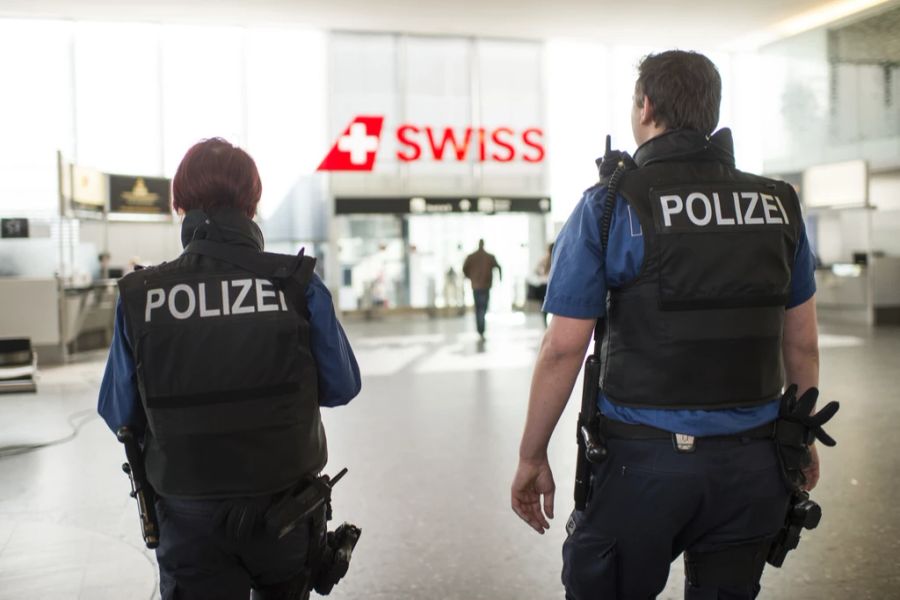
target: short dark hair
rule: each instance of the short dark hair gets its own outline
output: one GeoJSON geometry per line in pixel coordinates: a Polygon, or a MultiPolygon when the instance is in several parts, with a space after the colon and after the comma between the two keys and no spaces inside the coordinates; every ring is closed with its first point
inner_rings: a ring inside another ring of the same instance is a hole
{"type": "Polygon", "coordinates": [[[655,54],[649,54],[642,59],[638,68],[639,73],[635,88],[635,103],[641,107],[645,94],[653,105],[656,122],[670,129],[686,128],[696,130],[706,135],[712,134],[718,122],[721,98],[721,78],[714,64],[704,55],[694,52],[673,50],[655,54]]]}
{"type": "Polygon", "coordinates": [[[262,186],[255,162],[245,151],[220,138],[210,138],[197,143],[188,150],[177,169],[172,185],[174,209],[186,211],[200,209],[207,211],[212,208],[227,207],[238,209],[251,219],[254,215],[261,196],[262,186]]]}

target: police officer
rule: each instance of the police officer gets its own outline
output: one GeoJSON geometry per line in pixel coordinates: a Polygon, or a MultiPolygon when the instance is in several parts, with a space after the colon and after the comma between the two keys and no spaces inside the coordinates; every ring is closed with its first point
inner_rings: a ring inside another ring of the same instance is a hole
{"type": "MultiPolygon", "coordinates": [[[[600,354],[599,431],[610,455],[593,468],[586,510],[573,512],[567,527],[562,578],[568,599],[654,599],[665,587],[671,562],[685,551],[687,599],[755,599],[769,544],[784,522],[790,494],[781,474],[772,434],[785,382],[797,384],[801,393],[818,384],[818,358],[812,259],[795,190],[785,183],[736,170],[730,130],[714,132],[718,119],[722,83],[715,67],[704,55],[672,50],[642,59],[632,107],[632,127],[638,147],[633,160],[621,155],[616,193],[606,202],[611,179],[587,190],[557,238],[544,310],[555,315],[541,345],[532,384],[528,413],[511,493],[514,512],[541,534],[554,514],[554,482],[547,456],[548,442],[571,393],[598,318],[606,319],[600,354]]],[[[818,457],[814,446],[804,472],[806,489],[813,489],[819,477],[818,457]]]]}
{"type": "Polygon", "coordinates": [[[308,598],[312,563],[325,544],[324,517],[317,512],[282,538],[268,534],[263,524],[265,511],[288,491],[296,491],[326,466],[326,443],[319,407],[345,405],[360,392],[359,368],[345,334],[336,318],[329,293],[313,271],[314,259],[263,253],[263,235],[253,220],[262,191],[256,164],[246,152],[217,137],[197,143],[186,153],[173,180],[173,207],[184,216],[181,237],[186,251],[173,261],[134,272],[121,280],[114,335],[97,408],[113,431],[127,425],[141,438],[147,478],[158,495],[160,588],[162,599],[246,599],[252,587],[254,598],[308,598]]]}

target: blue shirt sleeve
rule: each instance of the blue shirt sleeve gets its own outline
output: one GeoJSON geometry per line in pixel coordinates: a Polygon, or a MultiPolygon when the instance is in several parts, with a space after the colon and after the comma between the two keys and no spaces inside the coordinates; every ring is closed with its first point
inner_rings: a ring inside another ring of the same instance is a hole
{"type": "Polygon", "coordinates": [[[121,299],[117,301],[113,337],[107,362],[100,388],[98,403],[98,412],[114,433],[123,426],[130,426],[138,436],[145,430],[146,420],[140,401],[136,384],[135,367],[131,344],[126,335],[124,311],[121,299]]]}
{"type": "Polygon", "coordinates": [[[319,405],[329,407],[344,405],[350,402],[361,391],[361,378],[357,362],[344,330],[336,318],[330,293],[318,276],[314,275],[307,289],[307,305],[310,315],[311,339],[312,352],[316,362],[318,371],[319,405]]]}
{"type": "Polygon", "coordinates": [[[815,259],[808,240],[805,224],[803,222],[795,254],[792,274],[790,298],[786,308],[790,309],[804,303],[816,293],[815,272],[815,259]]]}
{"type": "Polygon", "coordinates": [[[637,277],[643,262],[644,251],[642,229],[634,212],[622,196],[617,197],[611,221],[606,257],[603,252],[601,241],[601,218],[607,188],[595,187],[586,191],[556,238],[543,311],[570,318],[593,319],[605,316],[607,285],[622,286],[637,277]]]}

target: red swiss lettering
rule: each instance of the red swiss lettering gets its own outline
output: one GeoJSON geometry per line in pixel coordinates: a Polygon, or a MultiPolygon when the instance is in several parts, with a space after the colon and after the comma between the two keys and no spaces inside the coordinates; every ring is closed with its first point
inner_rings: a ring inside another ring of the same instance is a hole
{"type": "Polygon", "coordinates": [[[477,160],[481,162],[492,161],[504,163],[513,161],[519,156],[524,162],[535,163],[543,161],[546,154],[542,129],[536,127],[525,129],[518,136],[516,131],[509,127],[501,127],[491,130],[483,127],[459,129],[455,130],[451,127],[439,128],[406,124],[398,127],[396,131],[398,146],[395,157],[402,162],[412,162],[420,160],[423,156],[423,142],[419,136],[424,132],[427,136],[430,149],[434,160],[452,159],[459,161],[466,160],[471,145],[477,145],[477,160]],[[521,152],[517,152],[517,143],[521,144],[521,152]]]}
{"type": "Polygon", "coordinates": [[[418,142],[408,137],[408,133],[417,134],[421,131],[417,126],[411,125],[403,125],[397,129],[397,138],[399,143],[408,148],[398,149],[396,155],[398,160],[405,162],[409,162],[417,160],[421,157],[422,151],[418,142]]]}
{"type": "Polygon", "coordinates": [[[535,150],[537,154],[531,155],[524,153],[522,157],[524,161],[534,163],[542,161],[545,155],[545,152],[542,140],[543,133],[541,129],[537,128],[529,128],[523,132],[522,137],[524,145],[535,150]],[[536,141],[532,140],[533,136],[539,139],[536,141]]]}
{"type": "Polygon", "coordinates": [[[505,134],[511,136],[514,134],[513,130],[507,127],[500,127],[493,131],[491,138],[496,145],[507,150],[508,152],[505,156],[492,151],[491,158],[496,161],[501,162],[511,162],[515,157],[515,147],[507,140],[503,140],[500,138],[500,134],[505,134]]]}
{"type": "Polygon", "coordinates": [[[479,161],[484,162],[486,159],[486,130],[482,127],[478,127],[479,153],[479,161]]]}
{"type": "Polygon", "coordinates": [[[464,138],[461,145],[457,140],[452,128],[444,128],[443,134],[438,145],[435,141],[432,128],[426,126],[426,131],[432,151],[433,157],[437,160],[442,160],[445,149],[448,143],[451,145],[458,161],[464,160],[470,143],[473,131],[471,127],[466,128],[464,138]]]}

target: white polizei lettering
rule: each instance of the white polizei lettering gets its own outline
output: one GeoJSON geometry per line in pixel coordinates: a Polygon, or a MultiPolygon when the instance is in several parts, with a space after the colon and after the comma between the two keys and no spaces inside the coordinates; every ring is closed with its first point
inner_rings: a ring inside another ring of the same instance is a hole
{"type": "Polygon", "coordinates": [[[671,227],[672,225],[671,216],[680,212],[684,209],[683,202],[680,196],[676,195],[665,195],[660,197],[661,206],[663,213],[664,223],[665,227],[671,227]]]}
{"type": "Polygon", "coordinates": [[[759,194],[755,192],[746,192],[741,194],[742,197],[750,200],[749,204],[744,215],[744,223],[748,225],[760,225],[765,223],[763,217],[752,217],[753,213],[758,203],[759,194]]]}
{"type": "Polygon", "coordinates": [[[276,304],[266,304],[265,301],[268,298],[275,298],[276,294],[274,290],[265,289],[265,286],[272,287],[271,282],[261,279],[256,279],[256,290],[257,312],[263,312],[278,311],[280,307],[276,304]]]}
{"type": "Polygon", "coordinates": [[[255,312],[255,308],[251,305],[245,306],[242,305],[254,283],[252,279],[241,279],[239,280],[232,280],[231,283],[233,286],[241,288],[236,299],[232,306],[231,311],[232,314],[243,314],[255,312]]]}
{"type": "Polygon", "coordinates": [[[196,299],[194,291],[188,284],[178,284],[173,287],[169,293],[168,304],[171,315],[177,319],[186,319],[192,315],[196,308],[196,299]],[[179,311],[176,305],[176,302],[179,292],[183,292],[187,296],[188,302],[187,309],[183,311],[179,311]]]}
{"type": "Polygon", "coordinates": [[[285,297],[283,291],[279,290],[278,293],[279,298],[281,307],[282,310],[287,311],[287,306],[285,297]]]}
{"type": "Polygon", "coordinates": [[[764,215],[766,223],[771,224],[783,224],[783,220],[778,216],[779,208],[775,205],[773,196],[766,194],[761,194],[760,196],[764,209],[764,215]],[[772,214],[774,211],[775,215],[772,214]]]}
{"type": "Polygon", "coordinates": [[[785,224],[789,224],[789,220],[786,212],[782,203],[782,202],[778,196],[774,196],[774,198],[780,208],[784,223],[785,224]]]}
{"type": "Polygon", "coordinates": [[[230,315],[230,304],[229,285],[229,281],[221,281],[222,299],[222,314],[227,316],[230,315]]]}
{"type": "Polygon", "coordinates": [[[205,283],[199,283],[199,288],[198,292],[199,300],[199,314],[201,318],[218,316],[222,314],[220,309],[208,309],[206,299],[206,287],[205,283]]]}
{"type": "Polygon", "coordinates": [[[687,214],[692,223],[698,226],[705,226],[712,220],[712,209],[709,198],[704,194],[695,192],[690,194],[687,198],[686,202],[687,208],[687,214]],[[705,212],[702,219],[697,217],[694,210],[697,199],[703,202],[705,212]]]}
{"type": "Polygon", "coordinates": [[[164,305],[165,301],[165,293],[163,289],[158,288],[148,290],[147,295],[145,311],[145,322],[151,322],[151,311],[164,305]]]}
{"type": "Polygon", "coordinates": [[[719,225],[735,225],[735,220],[732,218],[727,218],[723,217],[721,209],[721,203],[720,199],[719,194],[714,192],[712,195],[713,199],[713,203],[715,208],[715,213],[716,223],[719,225]]]}
{"type": "Polygon", "coordinates": [[[740,194],[737,192],[733,192],[733,196],[735,211],[735,218],[738,225],[742,225],[743,221],[740,203],[740,194]]]}

